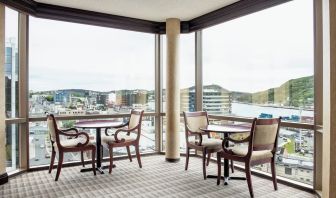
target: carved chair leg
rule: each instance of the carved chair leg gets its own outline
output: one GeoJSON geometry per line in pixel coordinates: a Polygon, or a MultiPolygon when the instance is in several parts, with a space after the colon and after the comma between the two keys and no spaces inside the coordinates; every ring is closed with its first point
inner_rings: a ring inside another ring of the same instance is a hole
{"type": "Polygon", "coordinates": [[[211,157],[211,153],[208,153],[207,160],[207,164],[205,165],[209,166],[209,164],[211,157]]]}
{"type": "Polygon", "coordinates": [[[130,150],[130,147],[128,146],[126,146],[127,151],[130,162],[132,162],[132,158],[130,150]]]}
{"type": "Polygon", "coordinates": [[[139,148],[139,144],[136,144],[135,147],[136,154],[138,163],[140,168],[142,168],[141,158],[140,155],[139,148]]]}
{"type": "Polygon", "coordinates": [[[96,174],[95,159],[96,152],[96,149],[95,146],[92,150],[92,167],[94,174],[95,176],[96,174]]]}
{"type": "Polygon", "coordinates": [[[275,159],[273,158],[271,162],[271,166],[272,178],[275,191],[276,190],[278,189],[277,185],[276,172],[275,163],[275,159]]]}
{"type": "Polygon", "coordinates": [[[233,174],[234,172],[234,165],[233,160],[230,160],[231,164],[231,170],[233,174]]]}
{"type": "Polygon", "coordinates": [[[254,197],[252,184],[251,177],[251,172],[250,165],[247,161],[245,164],[245,169],[247,182],[250,194],[250,195],[252,198],[254,197]]]}
{"type": "Polygon", "coordinates": [[[217,167],[218,171],[217,180],[217,185],[219,185],[221,180],[221,156],[220,152],[217,152],[217,167]]]}
{"type": "Polygon", "coordinates": [[[81,151],[81,158],[82,166],[85,167],[84,158],[84,151],[81,151]]]}
{"type": "Polygon", "coordinates": [[[187,146],[186,153],[186,159],[185,170],[189,169],[188,168],[189,160],[189,156],[190,150],[187,146]]]}
{"type": "Polygon", "coordinates": [[[52,151],[51,158],[50,166],[49,167],[49,172],[50,174],[53,168],[55,158],[56,154],[56,152],[54,151],[52,151]]]}
{"type": "Polygon", "coordinates": [[[56,174],[55,181],[59,181],[58,180],[61,170],[63,161],[64,153],[63,152],[59,152],[59,156],[57,170],[56,174]]]}
{"type": "Polygon", "coordinates": [[[113,147],[109,146],[110,161],[109,170],[110,175],[112,173],[113,159],[113,147]]]}
{"type": "Polygon", "coordinates": [[[202,161],[203,173],[204,180],[206,180],[206,153],[207,155],[206,149],[203,149],[203,157],[202,161]]]}

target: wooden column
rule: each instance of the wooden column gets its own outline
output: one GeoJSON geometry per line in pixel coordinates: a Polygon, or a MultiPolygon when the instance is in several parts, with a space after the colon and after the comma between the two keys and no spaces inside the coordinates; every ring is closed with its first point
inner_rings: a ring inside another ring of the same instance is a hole
{"type": "Polygon", "coordinates": [[[5,118],[6,120],[5,111],[5,58],[5,6],[2,4],[0,4],[0,184],[6,183],[8,180],[8,176],[6,172],[6,146],[5,148],[6,142],[6,131],[5,118]]]}
{"type": "Polygon", "coordinates": [[[167,55],[166,88],[166,115],[167,119],[166,130],[166,161],[173,162],[179,161],[180,157],[180,153],[179,149],[180,143],[179,136],[180,114],[180,93],[179,80],[180,76],[179,65],[179,49],[180,27],[180,19],[171,18],[166,20],[167,51],[167,55]]]}
{"type": "Polygon", "coordinates": [[[336,0],[323,0],[323,8],[322,6],[323,14],[323,157],[322,168],[323,166],[322,175],[322,197],[336,197],[336,126],[336,0]]]}

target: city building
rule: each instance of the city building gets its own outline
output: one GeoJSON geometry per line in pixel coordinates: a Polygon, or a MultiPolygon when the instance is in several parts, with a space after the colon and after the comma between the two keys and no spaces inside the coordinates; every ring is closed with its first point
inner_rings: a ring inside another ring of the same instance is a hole
{"type": "Polygon", "coordinates": [[[226,115],[231,113],[231,104],[232,100],[230,91],[227,90],[217,85],[208,85],[203,87],[203,109],[207,111],[210,114],[222,114],[226,115]]]}
{"type": "Polygon", "coordinates": [[[96,103],[99,104],[106,106],[108,101],[109,100],[108,95],[102,94],[98,94],[100,95],[97,95],[96,103]]]}
{"type": "MultiPolygon", "coordinates": [[[[5,113],[7,118],[12,118],[17,116],[18,110],[18,93],[18,77],[18,49],[17,44],[15,38],[9,38],[5,44],[5,98],[6,96],[5,113]]],[[[10,155],[9,159],[7,163],[9,167],[16,167],[19,159],[18,156],[18,152],[15,145],[18,140],[18,129],[16,125],[6,125],[6,149],[7,155],[10,155]]]]}
{"type": "Polygon", "coordinates": [[[59,91],[56,91],[54,95],[54,101],[55,103],[66,104],[70,102],[70,97],[71,97],[69,92],[68,91],[64,91],[63,90],[59,91]]]}
{"type": "MultiPolygon", "coordinates": [[[[218,85],[207,85],[203,87],[203,109],[207,111],[210,114],[222,114],[226,115],[231,113],[231,106],[232,100],[230,91],[227,90],[218,85]]],[[[194,86],[189,88],[183,89],[181,90],[180,94],[181,100],[180,98],[181,111],[196,111],[195,100],[195,88],[194,86]]]]}
{"type": "Polygon", "coordinates": [[[142,105],[147,103],[148,99],[147,100],[148,94],[146,90],[118,90],[120,91],[116,91],[116,105],[121,106],[126,106],[131,107],[133,103],[134,104],[142,104],[142,105]]]}

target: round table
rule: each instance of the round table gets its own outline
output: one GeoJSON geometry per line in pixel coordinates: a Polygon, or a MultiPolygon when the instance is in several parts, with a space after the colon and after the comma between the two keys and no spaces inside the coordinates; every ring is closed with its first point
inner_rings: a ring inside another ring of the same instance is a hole
{"type": "MultiPolygon", "coordinates": [[[[204,128],[200,128],[200,130],[208,132],[221,133],[225,134],[224,135],[224,137],[228,137],[230,134],[237,133],[243,133],[250,132],[251,130],[251,128],[246,126],[238,125],[208,125],[208,126],[204,128]]],[[[228,159],[224,159],[224,177],[221,178],[224,180],[224,185],[227,185],[229,179],[243,180],[247,180],[246,179],[245,177],[230,177],[229,174],[229,161],[228,159]]],[[[207,178],[217,178],[217,176],[213,175],[208,175],[207,178]]],[[[229,142],[227,141],[225,146],[228,147],[229,147],[229,142]]]]}
{"type": "MultiPolygon", "coordinates": [[[[96,159],[97,157],[96,164],[96,169],[102,174],[104,174],[103,169],[104,167],[101,166],[101,160],[102,162],[101,155],[101,129],[104,128],[117,128],[121,126],[123,126],[123,122],[107,120],[93,120],[91,121],[83,121],[75,123],[75,125],[73,125],[77,128],[88,129],[96,129],[96,159]]],[[[86,169],[82,169],[81,172],[93,171],[92,170],[92,168],[88,168],[86,169]]]]}

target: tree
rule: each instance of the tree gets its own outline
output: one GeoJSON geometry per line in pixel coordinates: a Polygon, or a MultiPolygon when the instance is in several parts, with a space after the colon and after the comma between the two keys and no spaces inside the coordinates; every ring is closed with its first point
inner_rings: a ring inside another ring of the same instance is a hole
{"type": "Polygon", "coordinates": [[[47,95],[49,96],[45,96],[45,99],[49,102],[53,102],[54,101],[54,97],[51,95],[47,95]]]}
{"type": "Polygon", "coordinates": [[[68,121],[63,121],[63,127],[66,128],[73,128],[75,123],[75,121],[73,120],[66,120],[68,121]]]}

